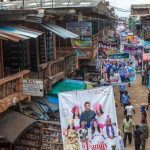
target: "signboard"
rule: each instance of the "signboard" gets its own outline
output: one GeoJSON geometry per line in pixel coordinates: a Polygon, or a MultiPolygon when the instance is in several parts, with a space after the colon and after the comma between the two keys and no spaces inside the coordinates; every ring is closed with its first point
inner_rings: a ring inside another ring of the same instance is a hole
{"type": "Polygon", "coordinates": [[[103,51],[107,54],[112,54],[117,53],[117,48],[118,44],[114,43],[107,43],[100,41],[99,44],[99,51],[103,51]]]}
{"type": "Polygon", "coordinates": [[[108,58],[113,59],[129,59],[130,57],[129,53],[119,53],[115,54],[112,54],[108,55],[108,58]]]}
{"type": "Polygon", "coordinates": [[[91,47],[92,45],[92,22],[69,22],[67,23],[66,24],[66,29],[80,36],[80,39],[72,39],[71,43],[72,43],[73,48],[82,48],[91,47]]]}
{"type": "Polygon", "coordinates": [[[88,90],[76,91],[60,93],[59,96],[59,105],[61,125],[62,134],[63,142],[63,149],[66,150],[105,150],[120,149],[119,145],[118,130],[117,118],[116,113],[116,109],[115,105],[113,87],[111,86],[103,87],[88,90]]]}
{"type": "Polygon", "coordinates": [[[24,79],[22,80],[23,90],[23,94],[26,95],[34,96],[38,96],[42,97],[44,93],[43,86],[44,88],[43,83],[43,81],[38,79],[24,79]]]}
{"type": "Polygon", "coordinates": [[[134,62],[129,59],[106,59],[101,61],[101,77],[104,81],[105,84],[116,84],[127,83],[131,83],[135,81],[136,77],[135,66],[134,62]]]}

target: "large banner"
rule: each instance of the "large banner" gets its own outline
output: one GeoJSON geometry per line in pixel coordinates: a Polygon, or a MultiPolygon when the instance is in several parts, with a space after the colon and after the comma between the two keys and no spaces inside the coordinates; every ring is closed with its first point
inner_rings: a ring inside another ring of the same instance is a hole
{"type": "Polygon", "coordinates": [[[118,138],[118,128],[117,121],[115,104],[114,100],[113,87],[111,86],[103,87],[102,87],[89,90],[77,91],[68,92],[62,93],[59,94],[59,105],[60,115],[62,134],[63,140],[64,150],[118,150],[119,145],[118,138]]]}
{"type": "Polygon", "coordinates": [[[129,59],[104,59],[106,60],[102,60],[101,65],[101,77],[103,81],[104,84],[117,84],[126,83],[130,83],[134,82],[136,78],[135,65],[133,61],[129,59]]]}
{"type": "Polygon", "coordinates": [[[136,69],[141,69],[142,67],[142,63],[143,55],[144,47],[140,45],[135,46],[137,45],[127,44],[122,45],[124,46],[123,50],[124,48],[124,52],[129,52],[132,57],[134,58],[135,62],[136,69]]]}
{"type": "Polygon", "coordinates": [[[72,39],[71,41],[73,48],[84,48],[91,47],[92,45],[92,22],[70,22],[66,23],[66,29],[80,36],[80,39],[72,39]]]}

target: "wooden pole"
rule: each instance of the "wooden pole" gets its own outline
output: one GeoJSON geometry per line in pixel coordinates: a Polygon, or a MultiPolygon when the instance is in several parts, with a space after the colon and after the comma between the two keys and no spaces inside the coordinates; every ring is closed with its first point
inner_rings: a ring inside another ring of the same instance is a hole
{"type": "Polygon", "coordinates": [[[0,40],[0,78],[3,78],[4,76],[4,68],[3,55],[3,51],[2,40],[0,40]]]}
{"type": "Polygon", "coordinates": [[[24,0],[22,2],[22,7],[24,10],[24,0]]]}
{"type": "Polygon", "coordinates": [[[56,36],[53,32],[52,36],[53,40],[53,58],[55,61],[56,57],[56,36]]]}

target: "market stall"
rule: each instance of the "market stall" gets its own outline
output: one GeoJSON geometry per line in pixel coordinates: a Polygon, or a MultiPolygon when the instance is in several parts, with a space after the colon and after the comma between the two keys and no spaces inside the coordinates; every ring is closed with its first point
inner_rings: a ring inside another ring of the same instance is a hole
{"type": "Polygon", "coordinates": [[[38,121],[34,119],[28,117],[18,112],[14,111],[10,111],[5,114],[6,115],[0,116],[0,129],[1,127],[0,134],[0,149],[5,150],[13,150],[11,149],[20,150],[48,150],[53,149],[58,150],[62,150],[62,148],[61,131],[60,125],[58,122],[46,121],[38,121]]]}

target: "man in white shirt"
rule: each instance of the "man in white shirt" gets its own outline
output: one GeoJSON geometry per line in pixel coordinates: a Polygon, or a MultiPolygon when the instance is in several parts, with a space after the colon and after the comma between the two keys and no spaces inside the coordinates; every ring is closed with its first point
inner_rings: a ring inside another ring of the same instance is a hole
{"type": "Polygon", "coordinates": [[[135,111],[134,108],[131,104],[131,102],[128,102],[128,106],[125,107],[126,113],[126,115],[130,117],[132,120],[133,111],[135,115],[135,111]]]}

